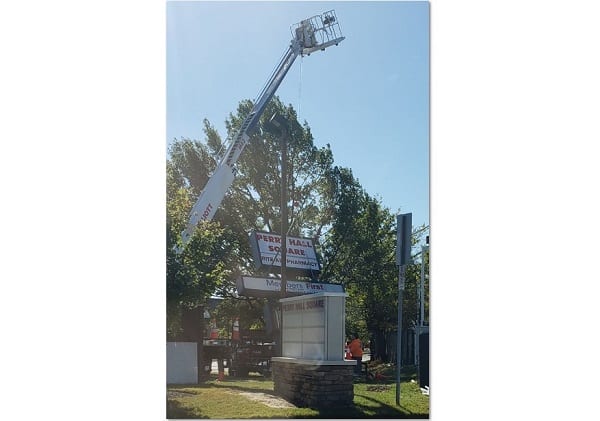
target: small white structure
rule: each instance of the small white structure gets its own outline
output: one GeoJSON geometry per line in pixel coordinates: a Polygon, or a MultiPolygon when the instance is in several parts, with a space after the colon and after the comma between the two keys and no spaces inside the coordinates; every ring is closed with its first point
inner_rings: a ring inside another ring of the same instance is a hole
{"type": "Polygon", "coordinates": [[[167,342],[167,384],[189,384],[198,382],[197,346],[197,342],[167,342]]]}
{"type": "Polygon", "coordinates": [[[354,395],[352,375],[356,362],[344,360],[345,322],[345,293],[322,292],[314,294],[281,299],[282,311],[282,357],[272,357],[272,368],[275,393],[298,406],[302,407],[329,408],[338,406],[345,407],[352,404],[354,395]]]}
{"type": "Polygon", "coordinates": [[[313,294],[281,299],[282,309],[282,356],[308,360],[331,361],[344,361],[345,323],[345,293],[323,292],[313,294]]]}

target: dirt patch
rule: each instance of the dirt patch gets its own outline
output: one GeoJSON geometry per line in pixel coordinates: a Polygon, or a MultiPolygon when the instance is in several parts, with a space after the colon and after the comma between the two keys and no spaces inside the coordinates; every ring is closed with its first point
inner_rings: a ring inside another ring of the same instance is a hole
{"type": "Polygon", "coordinates": [[[168,390],[167,396],[169,397],[167,398],[180,398],[185,397],[196,396],[196,394],[191,392],[180,391],[172,390],[168,390]]]}
{"type": "Polygon", "coordinates": [[[295,408],[296,406],[277,396],[259,392],[240,392],[239,394],[251,400],[259,402],[273,408],[295,408]]]}
{"type": "Polygon", "coordinates": [[[387,391],[391,389],[391,386],[387,385],[370,385],[365,389],[368,391],[382,392],[387,391]]]}

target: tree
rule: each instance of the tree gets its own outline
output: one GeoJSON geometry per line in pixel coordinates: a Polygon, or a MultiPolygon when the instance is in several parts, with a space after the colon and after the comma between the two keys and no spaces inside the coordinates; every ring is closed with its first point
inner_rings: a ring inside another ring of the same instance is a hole
{"type": "MultiPolygon", "coordinates": [[[[396,244],[396,217],[377,200],[364,191],[349,169],[336,167],[332,173],[332,184],[335,194],[334,221],[327,235],[327,239],[323,248],[324,262],[323,280],[343,283],[349,295],[346,309],[347,313],[346,328],[349,334],[356,333],[364,339],[372,341],[371,348],[374,357],[384,360],[389,360],[388,351],[392,348],[389,343],[390,334],[397,331],[398,285],[398,269],[395,258],[396,244]]],[[[403,299],[403,328],[411,327],[416,320],[418,312],[416,297],[420,268],[409,265],[406,274],[406,287],[403,299]]],[[[412,240],[415,245],[418,241],[423,231],[422,227],[414,231],[412,240]]]]}
{"type": "MultiPolygon", "coordinates": [[[[272,231],[278,231],[281,216],[280,201],[280,134],[272,131],[266,123],[274,113],[282,114],[289,122],[290,138],[288,142],[288,159],[289,165],[288,178],[285,182],[289,193],[290,201],[287,206],[291,209],[288,223],[291,235],[302,235],[311,237],[318,234],[320,228],[330,222],[324,209],[329,205],[326,196],[326,174],[330,171],[333,161],[332,153],[329,147],[317,148],[314,144],[310,128],[306,122],[301,126],[297,120],[296,112],[291,105],[285,107],[276,96],[269,103],[260,121],[260,128],[252,136],[237,165],[238,172],[232,188],[232,194],[228,195],[221,216],[224,222],[232,223],[231,219],[242,220],[245,230],[252,229],[272,231]]],[[[231,115],[225,123],[230,133],[240,124],[252,105],[250,101],[243,101],[238,108],[237,116],[231,115]]],[[[221,143],[215,143],[214,153],[221,147],[221,143]]]]}
{"type": "MultiPolygon", "coordinates": [[[[239,316],[242,328],[259,327],[264,299],[238,297],[235,290],[235,280],[240,274],[267,275],[268,269],[255,270],[247,237],[250,230],[279,231],[281,214],[280,199],[280,134],[270,131],[266,123],[275,112],[283,115],[289,122],[290,139],[288,145],[291,171],[285,183],[289,192],[289,235],[313,238],[322,257],[323,267],[320,281],[343,284],[349,295],[346,308],[348,333],[358,333],[363,339],[372,339],[375,357],[388,360],[389,338],[397,329],[397,292],[398,269],[395,262],[396,234],[396,217],[377,199],[370,196],[353,176],[351,169],[335,166],[330,146],[316,148],[308,123],[300,124],[292,106],[284,106],[276,96],[268,105],[236,166],[237,175],[212,222],[200,224],[181,258],[171,251],[186,223],[193,202],[203,189],[226,144],[208,120],[204,120],[205,138],[202,142],[185,138],[174,141],[170,148],[167,164],[167,294],[169,313],[176,315],[181,308],[199,306],[210,294],[215,293],[227,298],[216,313],[228,320],[239,316]]],[[[410,327],[417,319],[416,293],[420,274],[419,264],[407,267],[403,309],[403,328],[410,327]]],[[[229,136],[233,134],[253,105],[247,99],[225,121],[229,136]]],[[[413,231],[413,244],[419,242],[424,226],[413,231]]],[[[178,328],[177,316],[171,316],[169,326],[174,333],[178,328]]]]}
{"type": "Polygon", "coordinates": [[[179,184],[181,180],[172,166],[167,164],[167,272],[166,276],[167,284],[167,318],[168,336],[174,337],[181,333],[181,323],[182,311],[192,309],[204,304],[206,300],[214,291],[227,282],[231,273],[230,265],[233,260],[232,250],[237,248],[238,239],[230,229],[215,223],[207,222],[199,225],[187,246],[180,255],[176,254],[174,248],[178,243],[178,236],[184,226],[191,203],[190,196],[190,188],[179,184]]]}
{"type": "MultiPolygon", "coordinates": [[[[245,308],[262,309],[262,300],[238,297],[235,291],[235,280],[239,275],[250,273],[257,275],[266,274],[266,270],[260,271],[255,270],[247,237],[250,230],[279,231],[280,215],[280,179],[279,162],[280,152],[279,133],[272,133],[265,123],[276,112],[286,117],[290,123],[289,160],[292,169],[286,183],[290,192],[289,235],[316,237],[322,228],[331,222],[331,213],[326,210],[330,203],[326,175],[330,173],[333,157],[329,147],[316,148],[308,123],[299,124],[292,106],[284,106],[276,96],[270,102],[237,165],[236,179],[226,195],[212,222],[199,226],[181,258],[174,254],[171,246],[177,244],[180,233],[184,228],[193,202],[203,189],[225,148],[225,143],[208,120],[204,120],[204,142],[184,138],[174,141],[169,150],[167,165],[167,203],[168,225],[167,288],[170,307],[201,305],[211,292],[230,298],[234,306],[227,312],[233,317],[235,312],[242,313],[245,308]]],[[[230,114],[226,122],[229,135],[233,134],[252,107],[251,101],[241,101],[235,114],[230,114]]]]}
{"type": "Polygon", "coordinates": [[[393,286],[394,244],[395,236],[392,230],[394,219],[387,209],[383,208],[380,202],[368,195],[353,176],[350,169],[336,168],[332,173],[335,195],[334,222],[327,234],[327,239],[324,248],[324,280],[332,282],[336,280],[343,283],[349,295],[347,302],[347,318],[346,325],[348,333],[356,333],[365,338],[370,337],[369,332],[390,330],[395,324],[390,309],[393,304],[393,286]]]}

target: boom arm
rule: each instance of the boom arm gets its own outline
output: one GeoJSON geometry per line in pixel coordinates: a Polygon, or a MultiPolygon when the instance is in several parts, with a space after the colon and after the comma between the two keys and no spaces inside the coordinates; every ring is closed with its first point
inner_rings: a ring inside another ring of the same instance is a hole
{"type": "MultiPolygon", "coordinates": [[[[235,165],[249,140],[249,134],[258,122],[260,117],[298,55],[309,55],[312,51],[323,50],[331,45],[336,45],[344,39],[341,35],[335,14],[333,10],[302,21],[292,31],[294,37],[287,51],[254,103],[252,110],[245,118],[239,129],[225,141],[229,145],[192,209],[186,229],[182,233],[182,242],[184,247],[190,239],[199,221],[211,221],[235,177],[235,165]]],[[[181,252],[181,247],[176,251],[181,252]]]]}

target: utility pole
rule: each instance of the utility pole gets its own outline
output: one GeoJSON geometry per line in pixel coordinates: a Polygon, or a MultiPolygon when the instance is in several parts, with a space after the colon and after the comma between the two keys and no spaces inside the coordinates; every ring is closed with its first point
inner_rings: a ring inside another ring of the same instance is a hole
{"type": "Polygon", "coordinates": [[[281,145],[281,222],[281,288],[282,298],[285,298],[287,293],[286,271],[287,247],[287,225],[288,221],[287,202],[287,140],[288,134],[287,127],[282,128],[281,145]]]}
{"type": "MultiPolygon", "coordinates": [[[[287,219],[288,217],[287,210],[287,143],[289,134],[288,123],[287,119],[282,115],[275,113],[266,125],[269,128],[279,132],[281,144],[281,179],[280,202],[281,224],[281,242],[280,246],[281,264],[281,285],[280,296],[282,299],[286,297],[287,293],[286,268],[287,248],[287,219]]],[[[283,355],[283,327],[280,323],[280,331],[278,348],[279,350],[279,355],[283,355]]],[[[281,323],[283,319],[283,311],[280,306],[281,314],[281,323]]]]}

